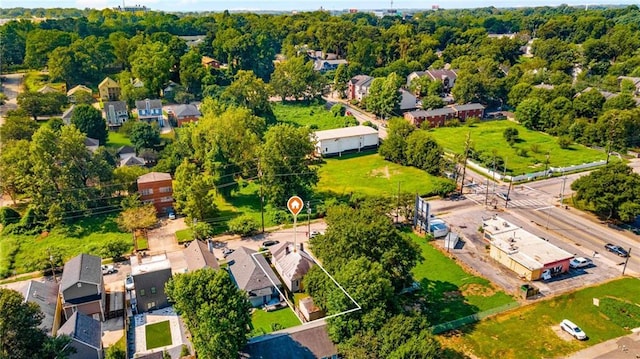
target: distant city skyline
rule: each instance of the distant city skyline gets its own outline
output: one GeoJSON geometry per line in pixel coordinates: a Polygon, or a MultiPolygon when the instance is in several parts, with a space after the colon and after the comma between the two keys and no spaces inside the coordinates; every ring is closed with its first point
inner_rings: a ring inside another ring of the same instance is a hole
{"type": "MultiPolygon", "coordinates": [[[[154,10],[173,12],[203,11],[244,10],[263,11],[267,10],[290,11],[294,10],[307,11],[323,8],[327,10],[360,9],[386,9],[391,7],[391,0],[369,0],[304,0],[300,1],[284,0],[236,0],[232,2],[213,0],[124,0],[127,6],[142,5],[154,10]]],[[[434,4],[443,9],[452,8],[470,8],[494,6],[499,8],[510,7],[557,6],[562,4],[575,5],[625,5],[640,4],[640,1],[618,0],[599,0],[595,1],[565,0],[507,0],[482,2],[466,0],[450,0],[446,1],[434,0],[425,1],[393,0],[393,8],[400,9],[430,9],[434,4]]],[[[118,0],[0,0],[3,8],[23,7],[28,8],[91,8],[100,9],[121,6],[123,2],[118,0]]]]}

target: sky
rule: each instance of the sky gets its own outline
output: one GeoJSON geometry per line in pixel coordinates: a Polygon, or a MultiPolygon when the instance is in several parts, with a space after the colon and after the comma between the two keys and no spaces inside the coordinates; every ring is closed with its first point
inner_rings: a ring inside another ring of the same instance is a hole
{"type": "MultiPolygon", "coordinates": [[[[147,6],[153,10],[172,11],[211,11],[234,10],[316,10],[322,7],[328,10],[339,10],[352,8],[359,9],[381,9],[390,7],[390,0],[259,0],[166,0],[124,0],[127,6],[139,4],[147,6]]],[[[494,6],[496,7],[555,6],[562,4],[576,5],[633,4],[640,5],[640,0],[518,0],[486,0],[482,1],[464,0],[393,0],[393,8],[416,8],[429,9],[434,3],[444,9],[449,8],[468,8],[494,6]]],[[[40,7],[85,8],[94,8],[99,9],[121,5],[123,0],[0,0],[0,7],[5,8],[19,7],[32,8],[40,7]]]]}

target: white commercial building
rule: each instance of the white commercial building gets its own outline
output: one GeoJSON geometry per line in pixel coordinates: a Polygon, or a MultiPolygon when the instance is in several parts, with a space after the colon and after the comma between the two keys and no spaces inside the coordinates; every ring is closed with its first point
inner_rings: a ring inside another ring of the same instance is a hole
{"type": "Polygon", "coordinates": [[[365,149],[376,148],[379,143],[378,130],[367,126],[355,126],[329,130],[319,131],[315,132],[316,146],[316,151],[318,155],[327,156],[342,155],[343,152],[355,151],[359,152],[365,149]]]}

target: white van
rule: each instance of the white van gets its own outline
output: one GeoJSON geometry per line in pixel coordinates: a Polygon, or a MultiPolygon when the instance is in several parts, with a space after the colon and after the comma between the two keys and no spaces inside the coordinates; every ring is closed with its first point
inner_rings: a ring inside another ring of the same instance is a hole
{"type": "Polygon", "coordinates": [[[562,330],[566,331],[574,337],[579,340],[583,340],[587,339],[587,337],[585,333],[575,324],[569,320],[566,319],[562,320],[562,321],[560,326],[562,330]]]}
{"type": "Polygon", "coordinates": [[[430,234],[432,234],[434,238],[438,238],[446,236],[449,232],[449,228],[443,220],[439,219],[430,219],[429,222],[429,230],[430,234]]]}

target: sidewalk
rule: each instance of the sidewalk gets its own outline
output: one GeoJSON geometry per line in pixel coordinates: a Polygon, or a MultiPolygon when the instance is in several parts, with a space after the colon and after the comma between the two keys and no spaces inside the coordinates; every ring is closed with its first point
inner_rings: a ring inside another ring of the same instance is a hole
{"type": "Polygon", "coordinates": [[[593,346],[575,353],[567,357],[567,359],[635,359],[640,358],[640,330],[635,331],[637,332],[625,336],[616,338],[593,346]]]}

